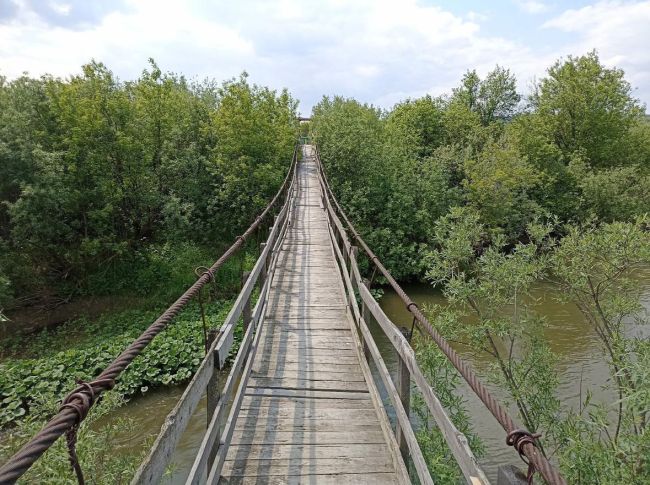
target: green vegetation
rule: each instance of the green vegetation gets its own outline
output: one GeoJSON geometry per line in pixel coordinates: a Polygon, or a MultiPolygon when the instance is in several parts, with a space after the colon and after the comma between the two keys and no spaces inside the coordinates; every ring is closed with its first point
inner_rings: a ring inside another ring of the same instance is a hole
{"type": "MultiPolygon", "coordinates": [[[[5,425],[25,415],[40,402],[54,402],[75,387],[75,380],[92,380],[123,350],[151,324],[164,308],[151,311],[133,310],[121,312],[90,321],[83,319],[69,322],[50,331],[46,330],[30,338],[28,351],[23,351],[24,341],[17,339],[13,347],[22,352],[19,356],[6,358],[0,364],[0,400],[3,404],[0,414],[0,426],[5,425]]],[[[188,381],[198,367],[204,355],[202,324],[197,305],[192,305],[175,319],[174,323],[154,340],[121,376],[115,390],[121,396],[128,397],[142,393],[156,386],[179,384],[188,381]]],[[[228,313],[231,300],[217,301],[205,307],[212,327],[218,327],[228,313]]]]}
{"type": "MultiPolygon", "coordinates": [[[[464,406],[464,399],[455,391],[462,380],[447,358],[434,346],[430,345],[427,339],[415,334],[413,342],[417,359],[428,381],[432,386],[433,390],[458,430],[466,436],[475,456],[480,457],[483,452],[483,445],[476,435],[472,432],[471,419],[464,406]]],[[[442,433],[429,413],[428,408],[419,392],[413,392],[412,412],[416,415],[419,423],[416,432],[416,436],[434,483],[461,483],[464,479],[442,433]]]]}
{"type": "MultiPolygon", "coordinates": [[[[527,98],[517,93],[514,75],[499,66],[482,80],[475,71],[468,72],[450,96],[406,100],[387,112],[341,97],[325,98],[315,107],[311,128],[333,188],[350,218],[392,273],[400,279],[425,279],[442,288],[450,307],[430,309],[431,320],[446,337],[486,355],[492,364],[484,376],[502,389],[528,430],[542,432],[541,447],[546,456],[556,458],[570,483],[644,483],[650,480],[648,417],[650,344],[637,327],[648,322],[640,302],[640,284],[634,273],[650,264],[648,217],[650,210],[650,124],[621,70],[604,67],[594,52],[556,62],[527,98]],[[608,385],[618,397],[614,402],[596,403],[586,389],[579,409],[568,408],[557,399],[556,359],[544,338],[545,321],[534,311],[537,303],[530,295],[531,285],[542,279],[554,284],[564,300],[576,304],[602,344],[603,358],[612,369],[608,385]]],[[[445,456],[435,429],[422,429],[417,438],[431,454],[428,465],[441,482],[454,483],[459,473],[439,458],[445,456]]],[[[421,341],[418,354],[435,386],[442,362],[423,357],[421,341]]],[[[457,410],[461,403],[445,402],[458,426],[471,435],[471,426],[457,410]]],[[[438,393],[453,396],[453,387],[438,393]]]]}
{"type": "MultiPolygon", "coordinates": [[[[76,452],[83,469],[86,483],[99,483],[126,484],[130,482],[140,463],[144,459],[145,449],[140,453],[132,453],[115,456],[115,441],[120,431],[136,425],[133,419],[119,419],[104,425],[99,425],[100,420],[123,403],[118,393],[112,391],[105,394],[101,401],[93,408],[79,428],[76,452]]],[[[39,483],[53,485],[77,483],[74,473],[71,471],[65,439],[59,439],[25,474],[21,479],[21,483],[39,483]]],[[[0,443],[0,461],[12,455],[43,426],[42,415],[52,415],[58,408],[58,402],[54,400],[40,402],[37,409],[17,426],[4,431],[0,443]]]]}
{"type": "Polygon", "coordinates": [[[0,308],[35,302],[59,303],[80,295],[140,291],[151,283],[145,268],[158,265],[161,252],[202,251],[209,246],[212,259],[249,225],[277,190],[287,170],[297,135],[296,103],[286,91],[279,93],[249,83],[245,73],[220,85],[210,79],[201,83],[187,81],[184,77],[161,71],[153,61],[136,81],[120,82],[103,64],[94,62],[83,67],[83,74],[63,80],[46,76],[39,79],[24,77],[9,82],[0,76],[0,308]]]}

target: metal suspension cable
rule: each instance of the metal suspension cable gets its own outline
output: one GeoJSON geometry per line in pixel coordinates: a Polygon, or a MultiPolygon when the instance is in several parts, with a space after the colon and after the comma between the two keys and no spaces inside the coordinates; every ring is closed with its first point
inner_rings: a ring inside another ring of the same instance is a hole
{"type": "MultiPolygon", "coordinates": [[[[0,468],[0,484],[11,484],[23,475],[56,440],[64,434],[76,428],[87,415],[89,410],[100,395],[115,386],[115,380],[124,370],[142,351],[174,318],[201,289],[214,278],[216,271],[233,255],[237,252],[275,205],[287,188],[296,164],[298,145],[296,144],[293,152],[291,165],[280,188],[268,205],[243,234],[237,237],[235,241],[209,269],[168,308],[95,379],[90,382],[83,382],[66,397],[58,413],[51,418],[38,433],[34,436],[0,468]]],[[[79,470],[72,464],[79,477],[79,470]]]]}
{"type": "Polygon", "coordinates": [[[566,481],[559,472],[540,451],[536,445],[535,440],[540,435],[533,435],[528,431],[516,425],[506,410],[494,397],[479,379],[469,364],[464,361],[449,344],[443,336],[436,330],[422,313],[416,303],[413,302],[361,237],[342,209],[329,184],[320,157],[320,152],[316,145],[317,161],[322,183],[330,199],[334,204],[339,214],[343,219],[348,229],[370,260],[381,273],[406,306],[408,310],[430,336],[476,394],[507,433],[506,443],[515,448],[529,466],[529,482],[531,482],[533,470],[538,470],[544,479],[549,483],[555,485],[565,485],[566,481]]]}

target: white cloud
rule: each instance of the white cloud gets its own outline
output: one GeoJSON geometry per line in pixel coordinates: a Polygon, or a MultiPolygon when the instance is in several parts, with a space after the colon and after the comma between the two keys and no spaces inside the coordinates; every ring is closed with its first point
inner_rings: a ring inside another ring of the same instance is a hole
{"type": "MultiPolygon", "coordinates": [[[[87,0],[56,0],[58,5],[72,5],[65,17],[67,23],[55,23],[27,7],[30,2],[19,2],[18,15],[0,25],[0,71],[13,78],[26,70],[36,76],[46,72],[62,77],[79,71],[80,65],[94,58],[104,62],[123,79],[135,78],[146,65],[146,59],[153,56],[163,69],[181,72],[190,77],[210,76],[222,80],[247,70],[255,82],[277,88],[288,87],[301,101],[304,113],[324,94],[340,94],[387,107],[404,97],[450,92],[466,70],[475,68],[483,75],[497,64],[509,67],[518,77],[522,90],[561,54],[571,53],[580,54],[596,47],[606,54],[601,44],[612,42],[605,59],[612,60],[617,55],[634,59],[635,80],[639,82],[650,63],[643,51],[645,31],[638,28],[645,20],[634,19],[631,34],[617,22],[611,27],[603,23],[609,14],[587,15],[581,10],[569,11],[546,24],[547,29],[562,29],[583,40],[559,52],[541,49],[508,39],[507,32],[489,36],[482,29],[487,18],[477,13],[454,14],[438,6],[425,4],[420,0],[360,0],[353,2],[341,0],[316,0],[309,4],[299,0],[251,0],[234,2],[225,0],[191,0],[184,2],[165,0],[124,0],[108,9],[104,3],[87,0]],[[75,21],[83,16],[95,15],[92,22],[75,21]],[[105,11],[95,16],[99,4],[105,11]]],[[[628,4],[606,3],[610,10],[623,9],[622,16],[635,15],[643,19],[639,12],[627,12],[628,4]]]]}
{"type": "Polygon", "coordinates": [[[50,7],[57,13],[61,15],[69,15],[70,12],[72,7],[70,4],[60,3],[54,2],[50,2],[50,7]]]}
{"type": "Polygon", "coordinates": [[[647,101],[650,99],[650,41],[650,34],[648,30],[650,23],[650,1],[636,2],[603,1],[578,9],[570,9],[543,24],[546,29],[557,29],[577,36],[577,40],[566,47],[566,53],[583,53],[596,48],[602,61],[608,65],[623,68],[626,73],[626,77],[638,91],[634,94],[647,101]]]}
{"type": "Polygon", "coordinates": [[[540,1],[536,0],[515,0],[515,4],[522,10],[530,14],[537,14],[545,12],[549,9],[548,5],[540,1]]]}

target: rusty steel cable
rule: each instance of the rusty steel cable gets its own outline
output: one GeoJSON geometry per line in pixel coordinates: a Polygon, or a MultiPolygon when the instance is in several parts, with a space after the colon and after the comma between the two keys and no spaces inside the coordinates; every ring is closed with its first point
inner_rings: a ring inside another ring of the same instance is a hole
{"type": "MultiPolygon", "coordinates": [[[[58,438],[69,431],[69,445],[73,450],[76,439],[76,429],[86,416],[90,408],[102,393],[115,387],[115,381],[124,370],[142,351],[178,314],[189,301],[196,296],[203,287],[214,278],[215,273],[232,255],[236,253],[280,199],[293,175],[296,162],[298,145],[295,145],[291,165],[279,190],[263,211],[243,234],[237,237],[235,241],[210,268],[201,275],[193,285],[189,288],[149,327],[91,382],[83,382],[65,398],[59,411],[44,426],[38,433],[34,436],[0,468],[0,484],[11,484],[23,475],[58,438]]],[[[71,462],[79,478],[80,472],[75,464],[76,456],[71,452],[71,462]]]]}
{"type": "Polygon", "coordinates": [[[337,200],[327,180],[320,158],[320,152],[316,146],[316,157],[322,185],[339,214],[343,219],[348,229],[367,256],[384,277],[403,302],[408,310],[420,324],[465,380],[507,433],[506,443],[514,447],[519,454],[526,457],[529,468],[528,479],[532,480],[532,471],[537,470],[547,482],[553,485],[565,485],[566,481],[559,472],[538,449],[535,440],[540,437],[518,427],[505,409],[494,397],[479,379],[469,364],[464,361],[449,344],[443,336],[436,330],[422,313],[419,308],[404,291],[365,242],[347,217],[337,200]]]}

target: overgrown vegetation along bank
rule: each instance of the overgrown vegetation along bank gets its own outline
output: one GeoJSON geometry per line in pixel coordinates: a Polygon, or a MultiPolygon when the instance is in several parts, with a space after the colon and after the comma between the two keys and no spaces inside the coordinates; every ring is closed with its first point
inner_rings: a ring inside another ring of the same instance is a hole
{"type": "MultiPolygon", "coordinates": [[[[38,402],[51,402],[61,398],[73,388],[77,379],[90,380],[95,377],[154,321],[172,301],[197,279],[193,269],[199,265],[210,266],[218,255],[190,244],[164,248],[149,247],[154,254],[128,271],[135,279],[123,281],[120,289],[140,288],[141,301],[137,308],[106,315],[94,320],[82,318],[30,335],[16,335],[0,342],[0,401],[4,404],[0,410],[0,428],[27,415],[38,402]]],[[[190,304],[145,350],[127,369],[121,377],[115,390],[120,396],[128,398],[156,386],[184,383],[190,379],[204,354],[202,323],[197,301],[190,304]]],[[[221,325],[241,284],[241,271],[251,269],[258,254],[251,248],[248,253],[246,248],[223,265],[214,280],[204,291],[205,308],[209,327],[216,328],[221,325]]]]}
{"type": "MultiPolygon", "coordinates": [[[[650,264],[650,124],[621,70],[603,66],[595,53],[556,62],[527,98],[517,93],[515,79],[507,69],[497,67],[482,80],[474,71],[466,73],[460,86],[448,96],[408,100],[385,112],[349,99],[325,98],[314,109],[311,126],[332,186],[347,213],[372,248],[396,277],[426,279],[443,288],[452,308],[432,311],[431,320],[448,338],[463,341],[493,361],[488,377],[504,389],[528,430],[544,434],[540,442],[543,453],[558,460],[569,483],[644,483],[650,480],[650,439],[647,404],[650,393],[650,342],[633,329],[649,322],[642,310],[638,281],[630,277],[638,267],[650,264]],[[602,345],[602,358],[611,367],[610,386],[619,399],[611,403],[594,403],[587,389],[579,409],[569,409],[556,398],[555,358],[543,338],[544,321],[526,301],[533,282],[541,278],[553,282],[566,300],[577,305],[602,345]],[[473,327],[462,323],[469,314],[479,322],[473,327]]],[[[438,480],[453,482],[459,473],[433,458],[429,465],[438,480]]],[[[433,457],[443,456],[439,434],[434,429],[417,437],[426,448],[437,445],[433,457]]],[[[472,432],[451,400],[452,413],[466,432],[472,432]]],[[[442,363],[429,359],[430,369],[442,363]]]]}
{"type": "Polygon", "coordinates": [[[289,166],[298,131],[295,101],[286,90],[279,93],[250,83],[246,74],[220,84],[213,80],[190,82],[181,75],[163,73],[153,61],[136,81],[121,82],[101,63],[93,62],[83,67],[83,73],[64,80],[45,76],[37,80],[25,76],[9,82],[0,76],[0,310],[45,300],[53,304],[80,295],[110,294],[131,288],[130,281],[136,279],[141,292],[156,278],[158,251],[169,252],[193,245],[219,250],[245,229],[278,189],[289,166]]]}
{"type": "MultiPolygon", "coordinates": [[[[66,323],[52,332],[44,331],[29,340],[29,358],[5,358],[0,365],[0,400],[3,404],[0,413],[0,426],[10,423],[26,414],[39,402],[51,402],[61,398],[75,386],[75,381],[79,379],[89,381],[98,375],[111,361],[146,329],[165,308],[157,310],[130,310],[103,317],[95,321],[77,320],[66,323]]],[[[144,352],[125,371],[120,378],[115,390],[125,398],[145,392],[151,387],[184,383],[190,379],[204,356],[202,324],[197,305],[191,305],[187,310],[180,314],[170,326],[146,348],[144,352]]],[[[230,308],[230,300],[209,303],[205,308],[214,327],[220,325],[230,308]]]]}
{"type": "Polygon", "coordinates": [[[554,64],[529,97],[517,94],[514,76],[506,69],[498,67],[481,80],[475,72],[468,72],[451,95],[406,100],[387,112],[341,97],[325,98],[315,107],[310,128],[320,148],[324,164],[336,195],[371,247],[397,278],[422,278],[427,269],[424,254],[435,238],[435,222],[453,207],[463,206],[477,213],[485,230],[480,243],[484,246],[501,236],[509,245],[526,240],[527,225],[538,220],[551,221],[557,234],[565,233],[564,224],[597,221],[632,221],[650,210],[650,123],[620,70],[603,67],[594,53],[554,64]]]}

